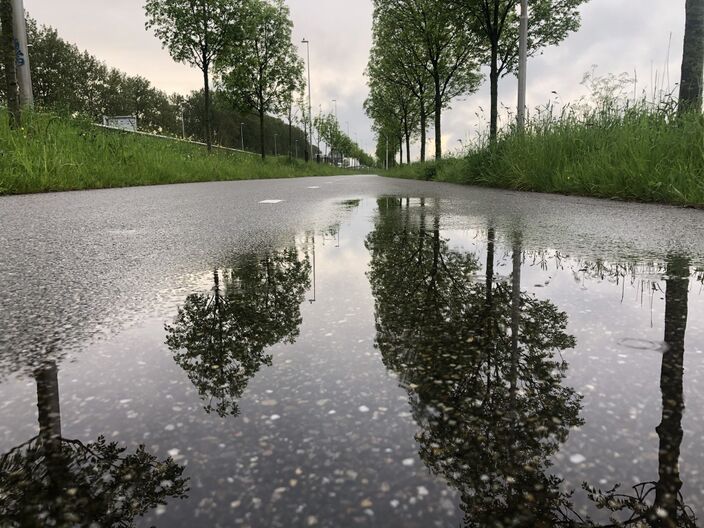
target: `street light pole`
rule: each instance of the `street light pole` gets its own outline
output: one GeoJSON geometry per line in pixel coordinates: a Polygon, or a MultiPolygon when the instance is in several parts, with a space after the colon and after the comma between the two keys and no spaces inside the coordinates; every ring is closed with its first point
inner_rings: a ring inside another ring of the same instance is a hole
{"type": "Polygon", "coordinates": [[[303,39],[302,43],[306,45],[307,49],[308,82],[308,108],[309,128],[307,132],[308,134],[308,144],[312,155],[312,138],[313,134],[312,129],[312,111],[311,80],[311,73],[310,50],[310,43],[307,39],[303,39]]]}
{"type": "Polygon", "coordinates": [[[244,139],[243,128],[244,130],[244,123],[241,123],[241,150],[243,151],[245,150],[244,139]]]}
{"type": "Polygon", "coordinates": [[[297,161],[299,157],[298,150],[298,146],[299,140],[295,140],[296,157],[297,161]]]}
{"type": "Polygon", "coordinates": [[[278,134],[275,133],[274,136],[274,155],[277,156],[278,156],[277,145],[277,138],[278,134]]]}
{"type": "Polygon", "coordinates": [[[181,112],[182,132],[182,136],[184,140],[186,139],[185,122],[185,112],[183,104],[181,104],[180,107],[181,112]]]}
{"type": "Polygon", "coordinates": [[[34,108],[34,101],[31,74],[26,22],[23,0],[12,0],[13,22],[16,52],[16,63],[17,79],[19,87],[20,99],[20,104],[24,107],[34,108]]]}
{"type": "Polygon", "coordinates": [[[526,109],[527,73],[527,60],[528,20],[528,0],[521,0],[520,28],[519,49],[518,95],[517,124],[519,132],[525,131],[526,109]]]}
{"type": "Polygon", "coordinates": [[[389,168],[389,142],[388,135],[385,135],[386,141],[386,156],[385,169],[388,170],[389,168]]]}

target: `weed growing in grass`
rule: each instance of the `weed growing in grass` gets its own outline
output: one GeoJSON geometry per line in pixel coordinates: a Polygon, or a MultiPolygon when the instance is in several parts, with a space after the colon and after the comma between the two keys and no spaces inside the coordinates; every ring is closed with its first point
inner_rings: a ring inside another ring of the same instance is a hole
{"type": "Polygon", "coordinates": [[[23,129],[10,131],[5,111],[0,111],[0,194],[12,194],[209,181],[255,179],[340,174],[349,173],[343,169],[282,158],[272,158],[262,161],[259,157],[241,153],[220,151],[209,155],[201,146],[132,134],[104,130],[81,118],[71,119],[43,113],[25,114],[23,129]]]}

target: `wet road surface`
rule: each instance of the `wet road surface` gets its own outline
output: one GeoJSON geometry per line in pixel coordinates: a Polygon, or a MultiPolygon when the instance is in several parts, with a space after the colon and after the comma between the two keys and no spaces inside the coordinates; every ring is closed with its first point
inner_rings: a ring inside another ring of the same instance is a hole
{"type": "Polygon", "coordinates": [[[0,478],[0,526],[20,526],[29,518],[130,526],[539,526],[607,525],[609,514],[622,521],[639,518],[665,526],[695,526],[704,508],[703,403],[704,345],[703,302],[704,224],[701,211],[361,176],[185,185],[0,198],[0,478]]]}

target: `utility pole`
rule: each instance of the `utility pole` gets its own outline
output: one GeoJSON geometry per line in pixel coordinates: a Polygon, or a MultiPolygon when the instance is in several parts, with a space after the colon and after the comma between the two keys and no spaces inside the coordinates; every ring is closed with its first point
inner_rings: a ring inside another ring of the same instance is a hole
{"type": "Polygon", "coordinates": [[[519,133],[525,131],[526,109],[527,73],[528,33],[528,0],[521,0],[520,28],[519,49],[518,95],[517,124],[519,133]]]}
{"type": "Polygon", "coordinates": [[[0,0],[0,53],[2,60],[2,65],[5,75],[5,86],[10,127],[15,130],[21,126],[21,115],[16,73],[15,57],[16,59],[13,31],[12,9],[11,0],[0,0]]]}
{"type": "Polygon", "coordinates": [[[34,101],[31,74],[27,33],[25,13],[23,0],[12,0],[13,18],[13,22],[16,52],[16,63],[17,77],[20,95],[20,103],[22,107],[34,108],[34,101]]]}
{"type": "Polygon", "coordinates": [[[388,170],[389,168],[389,144],[388,135],[385,136],[386,142],[386,154],[385,169],[388,170]]]}
{"type": "Polygon", "coordinates": [[[310,51],[310,41],[304,38],[301,42],[306,45],[307,49],[307,56],[308,78],[308,112],[309,126],[307,131],[308,139],[308,146],[306,152],[306,161],[310,160],[309,159],[308,148],[310,149],[310,153],[312,154],[312,142],[313,138],[312,127],[312,108],[311,85],[311,74],[310,51]]]}

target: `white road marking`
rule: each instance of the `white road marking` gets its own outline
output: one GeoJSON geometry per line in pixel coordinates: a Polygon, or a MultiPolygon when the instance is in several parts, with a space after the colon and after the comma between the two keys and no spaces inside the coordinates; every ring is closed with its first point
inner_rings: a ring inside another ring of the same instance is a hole
{"type": "Polygon", "coordinates": [[[283,200],[275,200],[271,199],[269,200],[265,200],[258,202],[261,204],[278,204],[283,202],[283,200]]]}

